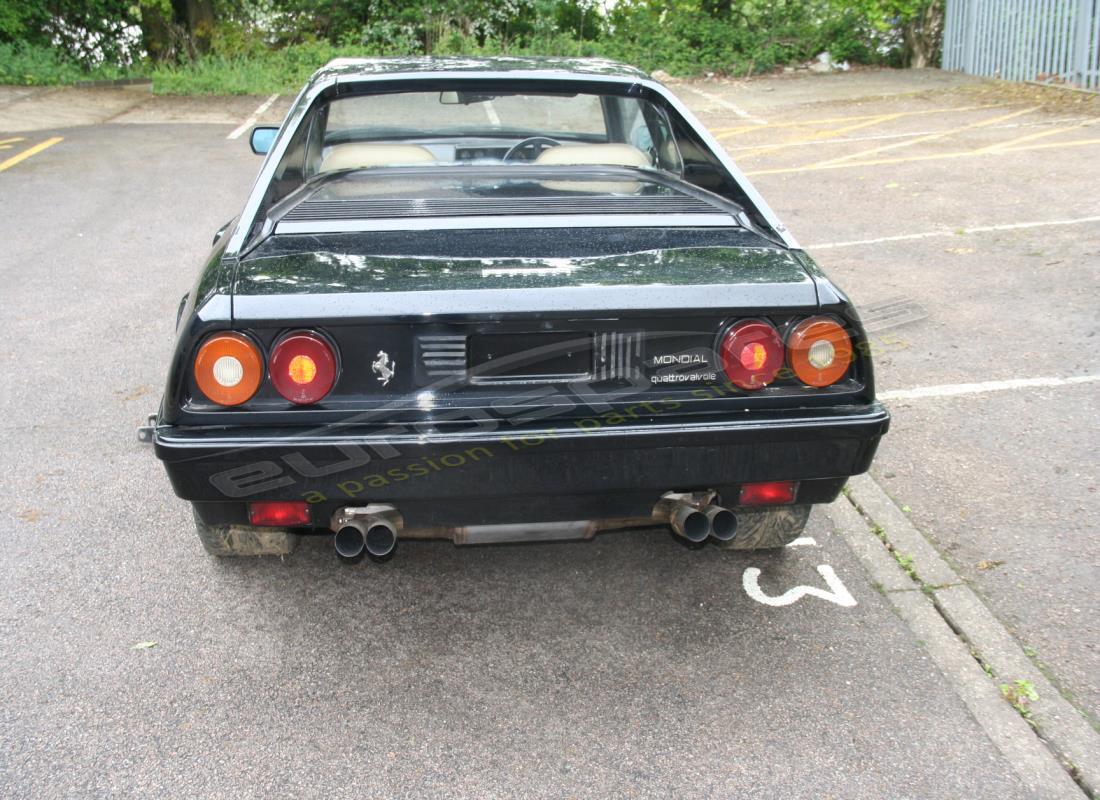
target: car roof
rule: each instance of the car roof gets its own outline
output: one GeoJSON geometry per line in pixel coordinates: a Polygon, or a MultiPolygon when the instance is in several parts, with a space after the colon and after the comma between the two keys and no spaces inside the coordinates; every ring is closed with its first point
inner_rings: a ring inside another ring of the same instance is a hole
{"type": "Polygon", "coordinates": [[[311,84],[331,77],[347,80],[417,75],[423,73],[454,73],[458,76],[477,73],[479,77],[534,77],[534,73],[544,75],[551,73],[599,76],[603,78],[618,78],[627,81],[649,78],[646,73],[636,68],[606,59],[594,58],[538,57],[514,57],[420,56],[415,57],[341,58],[334,59],[316,72],[310,80],[311,84]]]}

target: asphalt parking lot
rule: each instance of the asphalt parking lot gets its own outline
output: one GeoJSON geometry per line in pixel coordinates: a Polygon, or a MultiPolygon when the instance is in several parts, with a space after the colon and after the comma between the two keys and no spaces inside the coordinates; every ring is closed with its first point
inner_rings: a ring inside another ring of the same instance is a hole
{"type": "Polygon", "coordinates": [[[499,797],[1083,797],[1063,771],[1044,772],[1042,743],[998,694],[998,684],[1026,677],[973,661],[954,669],[924,611],[951,612],[951,589],[968,586],[1093,735],[1100,715],[1097,487],[1097,265],[1100,261],[1100,101],[987,84],[939,72],[883,72],[673,85],[729,150],[805,247],[857,301],[875,332],[878,383],[895,417],[868,484],[855,485],[853,497],[894,542],[895,556],[915,558],[926,592],[896,568],[847,499],[814,513],[805,538],[778,556],[685,550],[663,532],[605,535],[590,543],[460,548],[441,542],[411,542],[387,565],[339,566],[326,541],[308,541],[287,560],[219,562],[206,558],[191,530],[190,514],[133,430],[157,404],[172,343],[174,315],[218,227],[237,212],[259,164],[241,135],[250,119],[278,121],[289,99],[250,98],[177,100],[129,90],[33,91],[0,87],[0,248],[4,295],[0,411],[8,464],[0,488],[0,646],[0,788],[12,797],[132,796],[499,797]],[[878,487],[933,548],[928,557],[900,544],[903,526],[871,505],[878,487]],[[932,581],[934,555],[942,556],[953,580],[932,581]]]}
{"type": "MultiPolygon", "coordinates": [[[[1100,262],[1100,167],[1100,104],[1028,89],[993,92],[965,84],[916,96],[834,99],[797,115],[784,108],[776,126],[737,120],[704,96],[697,99],[705,120],[721,139],[807,249],[874,320],[875,309],[906,301],[927,317],[880,331],[876,363],[879,392],[893,392],[894,425],[872,472],[892,497],[913,509],[913,518],[1050,668],[1096,723],[1100,716],[1100,618],[1096,451],[1100,448],[1097,383],[1002,389],[996,383],[1021,379],[1097,378],[1098,266],[1100,262]],[[914,397],[912,389],[984,383],[986,391],[914,397]]],[[[706,93],[752,105],[753,93],[730,87],[706,93]]]]}

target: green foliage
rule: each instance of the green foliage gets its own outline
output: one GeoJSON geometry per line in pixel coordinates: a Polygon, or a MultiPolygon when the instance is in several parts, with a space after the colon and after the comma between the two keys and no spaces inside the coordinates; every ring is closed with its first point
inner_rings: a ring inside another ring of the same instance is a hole
{"type": "Polygon", "coordinates": [[[53,48],[29,44],[16,44],[0,42],[0,84],[33,85],[61,84],[74,82],[82,77],[83,71],[78,65],[70,60],[60,58],[53,48]]]}
{"type": "Polygon", "coordinates": [[[132,62],[139,44],[136,32],[136,7],[127,0],[0,0],[0,41],[27,47],[57,47],[60,57],[91,70],[105,64],[126,66],[132,62]]]}
{"type": "Polygon", "coordinates": [[[38,30],[49,20],[41,4],[23,2],[19,0],[0,0],[0,43],[33,42],[38,36],[38,30]]]}
{"type": "Polygon", "coordinates": [[[671,73],[689,75],[707,71],[742,75],[769,71],[777,66],[807,61],[820,52],[829,51],[834,60],[871,64],[887,61],[890,49],[883,47],[890,26],[879,18],[879,10],[860,12],[837,0],[808,0],[804,2],[777,0],[738,3],[704,2],[697,7],[644,0],[617,4],[610,19],[616,35],[606,43],[608,51],[614,56],[649,69],[663,69],[671,73]]]}
{"type": "Polygon", "coordinates": [[[1033,724],[1032,715],[1030,704],[1039,700],[1039,696],[1032,682],[1025,679],[1018,679],[1010,683],[1003,683],[999,686],[1002,695],[1024,719],[1033,724]]]}
{"type": "Polygon", "coordinates": [[[152,75],[155,92],[263,94],[295,91],[316,68],[337,55],[373,56],[435,54],[604,56],[678,76],[709,72],[742,76],[806,61],[826,49],[838,62],[907,64],[915,51],[934,53],[941,0],[621,0],[604,12],[598,0],[151,0],[0,0],[0,69],[0,81],[20,83],[67,83],[87,77],[140,72],[152,75]]]}
{"type": "Polygon", "coordinates": [[[421,52],[421,42],[416,29],[412,24],[388,20],[384,20],[363,26],[358,37],[360,52],[364,51],[381,56],[399,56],[414,55],[421,52]]]}
{"type": "Polygon", "coordinates": [[[205,56],[180,65],[158,65],[150,72],[155,92],[163,94],[263,94],[295,92],[319,66],[338,56],[363,56],[362,48],[338,47],[325,42],[310,42],[268,51],[262,54],[227,56],[217,54],[205,56]]]}
{"type": "Polygon", "coordinates": [[[102,65],[90,70],[84,68],[71,59],[65,58],[57,48],[31,44],[15,44],[0,42],[0,84],[25,85],[47,85],[70,84],[83,80],[113,79],[123,76],[124,70],[114,65],[102,65]]]}

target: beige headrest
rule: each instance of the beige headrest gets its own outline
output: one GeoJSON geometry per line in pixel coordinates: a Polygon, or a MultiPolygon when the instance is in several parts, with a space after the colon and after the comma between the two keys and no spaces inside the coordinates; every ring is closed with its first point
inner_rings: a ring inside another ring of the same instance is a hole
{"type": "Polygon", "coordinates": [[[432,162],[436,161],[431,152],[422,146],[410,144],[391,144],[349,143],[332,146],[323,158],[320,168],[321,172],[352,168],[362,168],[392,166],[432,162]]]}
{"type": "Polygon", "coordinates": [[[610,165],[634,167],[648,167],[652,165],[649,156],[634,146],[622,143],[564,145],[550,148],[542,151],[535,161],[537,165],[610,165]]]}

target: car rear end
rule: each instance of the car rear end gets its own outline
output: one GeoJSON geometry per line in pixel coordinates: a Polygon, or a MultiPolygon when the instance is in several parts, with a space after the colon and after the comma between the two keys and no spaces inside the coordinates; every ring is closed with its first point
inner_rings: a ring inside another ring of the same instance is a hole
{"type": "Polygon", "coordinates": [[[855,309],[793,241],[718,145],[668,92],[636,71],[604,62],[510,63],[507,72],[479,72],[483,62],[429,60],[418,73],[405,61],[373,60],[324,71],[304,90],[272,147],[238,226],[216,253],[186,307],[169,384],[152,438],[178,495],[194,503],[200,535],[210,552],[277,551],[298,531],[332,531],[341,556],[388,555],[399,537],[440,537],[466,542],[585,537],[605,529],[667,523],[683,540],[752,548],[781,546],[799,534],[811,504],[832,501],[848,476],[867,470],[889,417],[875,397],[869,351],[855,309]]]}
{"type": "Polygon", "coordinates": [[[793,522],[804,520],[801,508],[833,499],[848,476],[866,471],[889,418],[875,400],[868,348],[854,311],[803,255],[737,228],[552,228],[513,230],[382,232],[371,235],[368,254],[354,234],[277,234],[237,266],[230,318],[184,338],[176,395],[170,397],[155,440],[177,493],[195,504],[201,520],[212,525],[269,524],[326,530],[347,507],[383,506],[400,536],[436,536],[468,541],[518,538],[589,535],[603,528],[672,522],[677,505],[726,507],[741,521],[743,547],[761,509],[797,507],[793,522]],[[216,360],[238,350],[241,355],[225,376],[242,394],[219,396],[216,360]]]}

